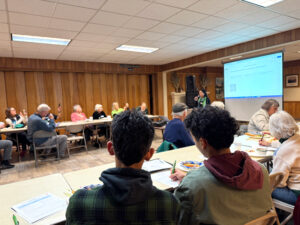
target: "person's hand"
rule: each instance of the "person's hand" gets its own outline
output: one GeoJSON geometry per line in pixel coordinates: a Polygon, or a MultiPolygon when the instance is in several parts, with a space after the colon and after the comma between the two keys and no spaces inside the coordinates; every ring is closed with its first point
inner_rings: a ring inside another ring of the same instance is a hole
{"type": "Polygon", "coordinates": [[[22,117],[24,117],[23,113],[21,112],[18,114],[22,117]]]}
{"type": "Polygon", "coordinates": [[[170,177],[173,181],[177,181],[181,182],[182,180],[186,175],[187,174],[181,171],[182,170],[175,169],[175,171],[176,172],[172,173],[172,169],[171,168],[171,173],[170,177]]]}
{"type": "Polygon", "coordinates": [[[194,99],[194,101],[198,101],[198,96],[195,96],[194,99]]]}
{"type": "Polygon", "coordinates": [[[5,128],[5,124],[2,122],[0,122],[0,129],[5,128]]]}
{"type": "Polygon", "coordinates": [[[62,112],[62,107],[60,106],[59,105],[57,110],[59,114],[60,113],[62,112]]]}
{"type": "Polygon", "coordinates": [[[259,145],[264,146],[269,146],[272,145],[268,142],[264,140],[259,140],[259,145]]]}
{"type": "Polygon", "coordinates": [[[53,120],[54,118],[53,114],[51,112],[48,117],[48,118],[53,120]]]}

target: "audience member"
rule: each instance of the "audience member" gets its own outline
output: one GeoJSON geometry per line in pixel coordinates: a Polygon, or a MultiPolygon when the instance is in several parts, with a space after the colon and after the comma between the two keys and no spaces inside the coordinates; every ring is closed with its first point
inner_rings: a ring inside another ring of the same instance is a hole
{"type": "MultiPolygon", "coordinates": [[[[37,107],[37,112],[29,117],[28,122],[27,137],[30,142],[32,142],[34,133],[41,130],[44,131],[50,132],[55,130],[56,125],[55,124],[53,115],[49,113],[51,109],[48,105],[44,104],[42,104],[37,107]]],[[[52,144],[58,143],[58,149],[60,157],[64,158],[67,145],[67,136],[65,135],[57,135],[59,136],[54,136],[50,138],[40,138],[35,140],[36,142],[35,144],[40,147],[45,146],[54,145],[52,144]]]]}
{"type": "MultiPolygon", "coordinates": [[[[14,165],[10,164],[11,157],[12,153],[12,145],[13,145],[12,141],[8,140],[1,140],[1,134],[0,137],[0,149],[4,149],[4,154],[3,159],[1,163],[1,169],[9,169],[14,167],[14,165]]],[[[5,128],[5,124],[2,122],[0,122],[0,129],[5,128]]]]}
{"type": "Polygon", "coordinates": [[[203,90],[199,90],[199,95],[195,97],[194,96],[194,101],[198,102],[197,103],[197,107],[199,108],[203,108],[210,104],[210,99],[209,99],[207,94],[205,90],[206,89],[201,89],[203,90]]]}
{"type": "Polygon", "coordinates": [[[143,102],[140,107],[139,105],[136,109],[136,110],[141,112],[145,115],[148,115],[148,111],[147,106],[145,102],[143,102]]]}
{"type": "Polygon", "coordinates": [[[173,144],[178,148],[190,146],[195,144],[190,135],[186,129],[183,122],[187,115],[187,106],[183,103],[178,103],[173,106],[172,111],[173,120],[169,121],[166,127],[165,131],[163,135],[164,140],[173,144]]]}
{"type": "Polygon", "coordinates": [[[151,121],[146,117],[136,112],[126,111],[114,117],[112,125],[112,142],[108,142],[108,152],[115,157],[116,168],[113,168],[103,171],[100,178],[104,185],[90,190],[82,189],[78,190],[70,199],[66,215],[66,225],[85,224],[93,225],[100,224],[137,224],[142,225],[157,224],[176,225],[179,213],[179,206],[175,197],[169,192],[163,191],[158,189],[153,186],[150,173],[141,169],[145,160],[149,161],[155,151],[151,146],[154,135],[154,129],[151,121]]]}
{"type": "Polygon", "coordinates": [[[229,112],[215,107],[207,107],[192,111],[185,120],[185,124],[187,128],[191,133],[197,147],[204,156],[208,158],[205,162],[203,166],[186,174],[177,170],[171,176],[172,179],[181,181],[181,183],[174,193],[181,203],[181,211],[179,224],[211,224],[234,225],[241,225],[266,214],[272,207],[271,190],[268,172],[264,166],[252,160],[247,153],[239,151],[231,153],[229,148],[233,142],[234,136],[238,130],[238,124],[236,120],[230,116],[229,112]]]}
{"type": "MultiPolygon", "coordinates": [[[[5,110],[6,118],[5,123],[6,121],[7,127],[16,128],[20,128],[25,126],[28,120],[26,111],[25,110],[24,108],[23,113],[17,114],[15,109],[11,107],[10,107],[5,110]]],[[[23,157],[24,157],[25,153],[26,153],[27,145],[31,145],[30,144],[26,137],[27,136],[26,132],[21,132],[19,133],[13,133],[7,134],[7,139],[12,141],[16,144],[16,135],[18,135],[18,141],[22,146],[22,151],[20,152],[20,156],[23,157]]]]}
{"type": "Polygon", "coordinates": [[[295,205],[297,199],[300,194],[300,137],[297,133],[299,130],[298,126],[295,121],[291,115],[284,111],[280,111],[270,116],[270,129],[271,135],[278,139],[281,144],[278,150],[274,159],[273,168],[272,173],[280,172],[284,172],[284,177],[280,184],[278,188],[273,191],[272,196],[273,198],[278,199],[289,204],[295,205]]]}
{"type": "MultiPolygon", "coordinates": [[[[113,117],[118,114],[124,111],[124,109],[123,108],[119,108],[119,106],[118,102],[113,102],[112,105],[112,114],[111,112],[112,117],[113,117]]],[[[128,108],[129,110],[129,106],[128,104],[128,108]]]]}
{"type": "Polygon", "coordinates": [[[215,101],[211,103],[211,106],[220,108],[221,109],[225,110],[225,106],[223,102],[221,101],[215,101]]]}
{"type": "MultiPolygon", "coordinates": [[[[107,117],[106,116],[105,111],[104,113],[102,105],[98,104],[96,104],[95,107],[95,112],[93,114],[93,119],[95,120],[103,118],[107,117]]],[[[98,135],[100,136],[105,135],[107,139],[108,138],[107,129],[109,129],[109,126],[105,124],[102,124],[95,126],[101,130],[98,131],[98,135]]]]}
{"type": "Polygon", "coordinates": [[[254,114],[251,118],[248,125],[248,132],[251,133],[256,134],[262,131],[266,131],[269,130],[269,119],[271,115],[275,113],[278,109],[279,105],[278,101],[274,99],[268,99],[261,107],[261,109],[254,114]]]}
{"type": "Polygon", "coordinates": [[[125,106],[123,107],[124,111],[129,110],[130,110],[129,103],[125,103],[125,106]]]}

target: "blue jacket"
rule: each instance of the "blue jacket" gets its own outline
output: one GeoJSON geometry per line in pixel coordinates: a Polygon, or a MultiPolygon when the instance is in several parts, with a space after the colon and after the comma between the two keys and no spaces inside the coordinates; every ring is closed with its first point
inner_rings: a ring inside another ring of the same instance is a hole
{"type": "MultiPolygon", "coordinates": [[[[36,114],[34,114],[30,116],[28,120],[27,138],[31,143],[33,140],[33,134],[37,131],[41,130],[50,132],[54,130],[56,126],[54,120],[50,119],[46,120],[43,120],[40,115],[36,114]]],[[[47,141],[50,138],[41,138],[36,140],[36,144],[39,145],[40,145],[47,141]]]]}
{"type": "Polygon", "coordinates": [[[180,119],[176,118],[172,120],[167,124],[164,134],[164,140],[165,140],[174,144],[178,148],[190,146],[195,144],[190,135],[186,129],[183,122],[180,119]]]}

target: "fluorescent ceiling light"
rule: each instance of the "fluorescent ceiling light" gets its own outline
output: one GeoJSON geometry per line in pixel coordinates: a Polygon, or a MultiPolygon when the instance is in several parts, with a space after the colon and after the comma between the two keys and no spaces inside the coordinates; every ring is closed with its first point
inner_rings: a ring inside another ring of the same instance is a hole
{"type": "Polygon", "coordinates": [[[237,59],[243,57],[241,56],[234,56],[236,57],[231,57],[230,60],[232,60],[237,59]]]}
{"type": "Polygon", "coordinates": [[[267,7],[278,3],[284,0],[241,0],[243,1],[251,3],[257,5],[264,7],[267,7]]]}
{"type": "Polygon", "coordinates": [[[35,43],[47,44],[58,45],[67,45],[69,44],[71,40],[69,39],[52,38],[48,37],[32,36],[26,35],[12,34],[12,41],[26,42],[35,43]]]}
{"type": "Polygon", "coordinates": [[[116,50],[129,51],[135,52],[146,53],[151,53],[158,50],[159,48],[144,47],[140,46],[124,45],[122,45],[118,47],[117,46],[116,50]]]}

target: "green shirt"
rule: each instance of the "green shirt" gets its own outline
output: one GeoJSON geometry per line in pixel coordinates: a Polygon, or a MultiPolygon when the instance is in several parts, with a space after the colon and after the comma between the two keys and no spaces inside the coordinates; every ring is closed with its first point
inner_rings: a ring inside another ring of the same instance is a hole
{"type": "Polygon", "coordinates": [[[263,165],[261,165],[264,175],[264,181],[263,188],[258,190],[252,191],[240,190],[232,188],[222,183],[215,178],[205,166],[193,171],[189,172],[180,185],[176,190],[174,194],[179,200],[181,204],[180,221],[179,221],[181,225],[195,224],[208,224],[231,225],[240,225],[264,215],[272,208],[271,189],[269,181],[269,176],[267,171],[263,165]]]}
{"type": "Polygon", "coordinates": [[[112,114],[112,117],[116,116],[115,115],[120,113],[124,111],[124,109],[122,108],[117,109],[119,110],[113,110],[111,114],[112,114]]]}

